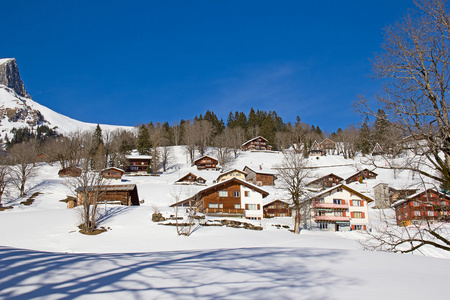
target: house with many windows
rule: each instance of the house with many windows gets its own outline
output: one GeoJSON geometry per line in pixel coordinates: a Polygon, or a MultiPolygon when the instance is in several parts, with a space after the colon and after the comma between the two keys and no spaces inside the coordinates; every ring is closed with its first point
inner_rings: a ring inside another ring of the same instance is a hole
{"type": "Polygon", "coordinates": [[[335,186],[339,184],[343,181],[343,178],[336,175],[332,173],[329,174],[321,177],[310,182],[306,185],[306,188],[311,191],[318,191],[329,188],[333,186],[335,186]]]}
{"type": "Polygon", "coordinates": [[[290,204],[286,202],[278,199],[269,202],[263,205],[263,209],[264,215],[265,218],[280,217],[290,217],[291,215],[291,210],[289,205],[290,204]]]}
{"type": "Polygon", "coordinates": [[[261,165],[259,168],[260,169],[252,168],[245,166],[243,171],[248,174],[245,176],[246,181],[252,182],[254,184],[259,186],[270,185],[275,185],[275,180],[277,179],[276,175],[276,171],[268,169],[264,170],[263,170],[261,165]]]}
{"type": "Polygon", "coordinates": [[[210,216],[231,217],[236,217],[256,220],[260,220],[263,216],[263,199],[270,194],[257,186],[235,177],[233,177],[203,189],[191,197],[171,205],[173,207],[195,207],[196,211],[210,216]]]}
{"type": "Polygon", "coordinates": [[[316,194],[309,199],[311,206],[311,213],[310,215],[312,227],[324,230],[335,231],[362,230],[367,230],[369,224],[367,204],[374,200],[369,197],[345,185],[340,184],[316,194]]]}
{"type": "Polygon", "coordinates": [[[205,155],[206,156],[203,156],[194,161],[194,163],[197,167],[198,170],[217,170],[218,160],[209,156],[205,155]]]}
{"type": "Polygon", "coordinates": [[[218,176],[217,181],[218,182],[226,180],[230,178],[235,177],[240,179],[245,180],[247,175],[249,175],[245,172],[237,169],[233,169],[233,170],[226,171],[218,176]]]}
{"type": "Polygon", "coordinates": [[[450,196],[439,192],[433,189],[427,189],[427,190],[416,193],[394,203],[392,206],[395,209],[397,225],[402,226],[408,226],[414,224],[419,225],[426,222],[434,223],[437,222],[450,222],[450,196]]]}
{"type": "Polygon", "coordinates": [[[125,156],[127,162],[125,167],[124,168],[125,172],[128,173],[148,173],[151,162],[152,156],[148,155],[141,155],[137,153],[137,151],[130,153],[130,155],[125,156]]]}
{"type": "Polygon", "coordinates": [[[175,184],[199,184],[203,185],[207,182],[206,181],[205,179],[190,172],[176,181],[175,184]]]}
{"type": "Polygon", "coordinates": [[[248,151],[255,150],[264,151],[268,151],[272,150],[272,146],[270,145],[268,145],[268,140],[261,136],[258,136],[249,140],[242,144],[242,151],[248,151]]]}

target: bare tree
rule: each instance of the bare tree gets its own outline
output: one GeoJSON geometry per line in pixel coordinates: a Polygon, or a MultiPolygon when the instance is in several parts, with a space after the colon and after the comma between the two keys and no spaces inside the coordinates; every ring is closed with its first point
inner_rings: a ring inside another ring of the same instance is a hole
{"type": "Polygon", "coordinates": [[[229,131],[230,143],[230,147],[233,151],[235,159],[237,156],[242,147],[242,145],[245,141],[245,130],[241,127],[236,126],[238,127],[229,128],[231,129],[227,128],[226,127],[225,132],[229,131]]]}
{"type": "Polygon", "coordinates": [[[298,234],[300,231],[300,219],[311,216],[302,215],[302,212],[308,211],[302,208],[309,205],[307,194],[305,187],[308,179],[311,178],[311,169],[308,164],[308,160],[301,155],[294,151],[285,152],[282,162],[277,166],[279,187],[287,192],[289,196],[290,205],[293,212],[294,222],[294,233],[298,234]]]}
{"type": "MultiPolygon", "coordinates": [[[[193,230],[196,226],[197,206],[198,198],[197,194],[188,199],[188,206],[181,206],[183,207],[176,206],[174,207],[175,211],[175,218],[177,233],[178,235],[182,235],[189,236],[193,230]],[[185,212],[181,212],[182,209],[185,212]],[[182,222],[178,221],[182,220],[182,222]]],[[[182,189],[174,189],[171,191],[171,195],[174,199],[176,204],[180,201],[182,193],[182,189]]],[[[187,193],[191,193],[188,190],[187,193]]]]}
{"type": "Polygon", "coordinates": [[[194,126],[191,121],[186,121],[183,125],[183,132],[184,132],[183,136],[184,148],[187,155],[188,155],[191,166],[193,166],[194,165],[196,149],[197,134],[194,126]]]}
{"type": "Polygon", "coordinates": [[[213,143],[214,143],[216,155],[219,163],[219,165],[221,165],[223,169],[226,169],[231,162],[232,161],[231,148],[229,147],[230,143],[230,139],[231,139],[229,130],[225,129],[224,132],[223,132],[215,137],[213,143]]]}
{"type": "Polygon", "coordinates": [[[173,158],[173,150],[171,146],[162,146],[160,149],[160,154],[161,164],[164,172],[167,171],[167,170],[169,166],[172,162],[173,158]]]}
{"type": "Polygon", "coordinates": [[[213,127],[211,123],[209,121],[205,120],[202,120],[198,121],[194,121],[194,127],[196,134],[196,143],[201,156],[205,154],[207,147],[211,140],[213,132],[213,127]]]}
{"type": "Polygon", "coordinates": [[[37,167],[33,163],[36,156],[35,143],[31,141],[29,142],[24,142],[19,144],[15,144],[9,151],[11,163],[10,172],[11,170],[11,181],[18,189],[21,197],[25,197],[25,190],[26,184],[29,180],[37,175],[37,167]]]}
{"type": "Polygon", "coordinates": [[[7,188],[11,181],[10,172],[10,168],[9,166],[2,163],[0,166],[0,207],[2,207],[2,200],[3,196],[5,193],[7,188]]]}

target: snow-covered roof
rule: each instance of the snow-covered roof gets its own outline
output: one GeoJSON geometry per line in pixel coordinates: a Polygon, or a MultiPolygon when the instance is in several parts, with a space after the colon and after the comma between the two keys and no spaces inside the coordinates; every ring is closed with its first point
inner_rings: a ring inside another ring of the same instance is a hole
{"type": "Polygon", "coordinates": [[[210,156],[206,155],[203,156],[195,160],[194,163],[204,158],[209,158],[215,161],[219,161],[218,160],[210,156]]]}
{"type": "Polygon", "coordinates": [[[270,170],[272,169],[266,170],[265,168],[263,172],[263,170],[257,170],[257,168],[250,168],[249,166],[245,166],[243,170],[245,171],[246,168],[250,170],[252,172],[259,174],[271,175],[275,176],[279,173],[275,170],[270,170]]]}
{"type": "Polygon", "coordinates": [[[243,143],[241,146],[243,146],[247,144],[256,139],[261,138],[265,140],[267,142],[269,141],[265,138],[261,136],[256,136],[258,137],[255,137],[243,143]]]}
{"type": "Polygon", "coordinates": [[[370,202],[370,201],[374,201],[372,198],[358,191],[353,189],[348,186],[343,184],[338,184],[340,185],[337,185],[325,190],[318,193],[313,196],[315,199],[315,197],[319,197],[332,191],[336,189],[341,188],[345,189],[350,192],[356,194],[361,197],[364,198],[370,202]]]}
{"type": "Polygon", "coordinates": [[[110,167],[103,169],[99,172],[103,172],[109,170],[116,170],[120,172],[125,172],[124,170],[116,167],[110,167]]]}
{"type": "Polygon", "coordinates": [[[137,150],[133,150],[129,155],[125,155],[125,158],[130,159],[152,159],[152,156],[150,155],[143,155],[139,154],[137,150]]]}

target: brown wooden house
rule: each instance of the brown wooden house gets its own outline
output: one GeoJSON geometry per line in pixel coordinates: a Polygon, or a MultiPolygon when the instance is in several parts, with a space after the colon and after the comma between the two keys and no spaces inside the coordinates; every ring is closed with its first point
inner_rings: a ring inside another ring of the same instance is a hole
{"type": "Polygon", "coordinates": [[[129,155],[125,156],[127,161],[127,165],[124,168],[126,173],[148,173],[150,166],[152,157],[148,155],[144,155],[132,154],[134,155],[129,155]]]}
{"type": "Polygon", "coordinates": [[[275,172],[265,171],[263,171],[260,167],[260,170],[254,170],[247,166],[245,166],[243,171],[247,173],[246,180],[258,186],[271,185],[275,185],[275,181],[277,177],[275,172]]]}
{"type": "Polygon", "coordinates": [[[321,148],[323,152],[321,153],[332,155],[330,154],[334,154],[336,149],[335,142],[328,138],[327,138],[320,143],[320,148],[321,148]]]}
{"type": "Polygon", "coordinates": [[[344,179],[332,173],[329,174],[314,180],[310,182],[306,185],[306,188],[311,190],[318,191],[325,189],[327,189],[333,186],[339,185],[344,179]]]}
{"type": "Polygon", "coordinates": [[[49,156],[45,153],[41,153],[39,154],[35,157],[34,162],[38,163],[41,162],[49,162],[50,160],[49,156]]]}
{"type": "Polygon", "coordinates": [[[407,197],[394,203],[392,206],[395,210],[396,214],[396,221],[399,226],[408,226],[412,224],[420,224],[427,221],[432,223],[437,222],[450,222],[450,197],[433,189],[428,189],[428,190],[417,193],[407,197]]]}
{"type": "Polygon", "coordinates": [[[348,184],[352,182],[354,182],[366,179],[377,179],[375,178],[379,175],[378,174],[374,172],[367,169],[364,169],[348,177],[345,181],[348,184]]]}
{"type": "Polygon", "coordinates": [[[376,144],[372,152],[372,156],[378,155],[382,155],[384,153],[383,148],[379,145],[381,144],[377,143],[376,144]]]}
{"type": "Polygon", "coordinates": [[[310,155],[313,156],[322,156],[324,152],[323,151],[320,145],[317,141],[314,141],[312,145],[311,144],[310,155]]]}
{"type": "Polygon", "coordinates": [[[105,179],[120,180],[125,172],[125,171],[119,168],[114,167],[110,167],[100,171],[100,175],[105,179]]]}
{"type": "Polygon", "coordinates": [[[223,173],[218,176],[217,181],[218,182],[226,180],[232,177],[236,177],[240,179],[245,180],[247,175],[249,175],[245,172],[237,169],[232,169],[234,170],[230,170],[223,173]]]}
{"type": "Polygon", "coordinates": [[[182,177],[175,182],[175,184],[205,184],[206,182],[206,180],[204,178],[197,176],[196,175],[192,173],[188,173],[188,174],[182,177]]]}
{"type": "Polygon", "coordinates": [[[261,136],[258,136],[242,144],[242,151],[248,151],[255,150],[264,151],[268,151],[272,150],[272,146],[267,144],[268,142],[268,140],[261,136]]]}
{"type": "Polygon", "coordinates": [[[288,203],[284,201],[280,200],[274,200],[264,205],[263,208],[264,217],[266,218],[277,217],[290,217],[291,215],[291,210],[288,203]]]}
{"type": "MultiPolygon", "coordinates": [[[[94,186],[88,188],[89,198],[93,197],[93,193],[98,193],[98,203],[103,203],[125,205],[129,206],[136,205],[140,205],[138,193],[136,184],[128,184],[124,185],[112,185],[94,186]]],[[[77,195],[77,199],[75,204],[73,205],[78,206],[83,204],[84,193],[82,188],[76,188],[77,195]]],[[[71,208],[70,203],[69,204],[69,208],[71,208]]]]}
{"type": "Polygon", "coordinates": [[[189,198],[171,205],[171,207],[194,207],[198,212],[213,216],[230,217],[240,217],[250,219],[261,219],[263,216],[262,203],[262,199],[268,196],[269,193],[252,184],[234,177],[218,183],[206,188],[189,198]]]}
{"type": "Polygon", "coordinates": [[[59,169],[58,175],[61,177],[77,177],[81,176],[82,171],[83,170],[75,166],[69,166],[71,167],[64,168],[60,170],[59,169]]]}
{"type": "Polygon", "coordinates": [[[196,165],[198,170],[216,170],[217,168],[218,160],[215,159],[209,156],[204,155],[196,160],[195,160],[194,164],[196,165]]]}

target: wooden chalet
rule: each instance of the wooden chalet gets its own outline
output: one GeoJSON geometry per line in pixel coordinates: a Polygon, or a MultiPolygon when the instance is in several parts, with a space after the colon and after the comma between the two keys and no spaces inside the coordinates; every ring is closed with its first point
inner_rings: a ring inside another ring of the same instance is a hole
{"type": "Polygon", "coordinates": [[[276,178],[275,172],[266,171],[262,171],[262,170],[261,166],[260,168],[261,169],[256,171],[247,166],[245,166],[243,171],[247,173],[246,178],[246,180],[258,186],[271,185],[275,185],[275,181],[277,177],[276,178]]]}
{"type": "Polygon", "coordinates": [[[372,152],[372,156],[378,155],[382,155],[384,153],[383,148],[379,145],[381,144],[377,143],[376,144],[372,152]]]}
{"type": "Polygon", "coordinates": [[[336,147],[335,142],[328,138],[327,138],[320,143],[320,148],[321,148],[323,152],[321,153],[326,154],[327,154],[331,155],[335,153],[336,147]]]}
{"type": "Polygon", "coordinates": [[[242,180],[246,180],[247,173],[243,171],[237,169],[233,169],[225,172],[218,176],[217,181],[218,182],[226,180],[230,178],[234,177],[238,178],[242,180]]]}
{"type": "Polygon", "coordinates": [[[310,218],[313,227],[323,230],[334,231],[363,230],[367,230],[369,223],[367,203],[373,201],[371,198],[345,185],[341,184],[323,191],[315,195],[309,199],[312,207],[310,218]]]}
{"type": "Polygon", "coordinates": [[[450,222],[450,197],[433,189],[429,189],[409,196],[392,204],[392,207],[395,209],[397,225],[402,226],[408,226],[414,224],[420,225],[425,222],[429,222],[433,223],[438,222],[450,222]]]}
{"type": "Polygon", "coordinates": [[[197,167],[198,170],[216,170],[217,168],[218,162],[219,161],[214,158],[205,155],[197,159],[194,163],[197,167]]]}
{"type": "Polygon", "coordinates": [[[375,178],[379,175],[378,174],[374,172],[367,169],[364,169],[350,176],[346,179],[345,180],[346,184],[350,184],[349,183],[358,181],[366,179],[377,179],[375,178]]]}
{"type": "Polygon", "coordinates": [[[327,189],[333,186],[339,185],[344,179],[332,173],[329,174],[314,180],[310,182],[306,185],[306,188],[313,191],[319,191],[325,189],[327,189]]]}
{"type": "Polygon", "coordinates": [[[116,180],[121,180],[123,175],[124,175],[125,171],[122,169],[114,167],[110,167],[100,171],[100,175],[101,175],[103,179],[116,180]]]}
{"type": "Polygon", "coordinates": [[[81,176],[82,170],[82,169],[75,166],[69,166],[71,167],[64,168],[58,171],[59,178],[60,177],[77,177],[81,176]]]}
{"type": "Polygon", "coordinates": [[[187,174],[176,181],[175,184],[205,184],[206,182],[206,180],[204,178],[197,176],[196,175],[192,173],[189,173],[187,174]]]}
{"type": "Polygon", "coordinates": [[[39,154],[35,157],[34,162],[38,163],[41,162],[49,162],[50,160],[49,156],[45,153],[41,153],[39,154]]]}
{"type": "Polygon", "coordinates": [[[149,171],[152,157],[149,155],[140,155],[135,152],[130,155],[126,155],[125,157],[127,162],[127,164],[124,168],[126,173],[148,173],[149,171]]]}
{"type": "Polygon", "coordinates": [[[268,140],[261,136],[258,136],[242,144],[242,151],[248,151],[255,150],[264,151],[268,151],[272,150],[272,146],[267,144],[268,142],[268,140]]]}
{"type": "Polygon", "coordinates": [[[189,198],[171,205],[171,207],[194,207],[196,211],[210,216],[231,217],[238,217],[257,220],[263,217],[262,203],[263,199],[269,195],[269,193],[250,183],[240,179],[233,177],[206,188],[189,198]]]}
{"type": "Polygon", "coordinates": [[[274,200],[264,205],[263,208],[264,217],[266,218],[279,217],[290,217],[291,215],[291,210],[288,203],[284,201],[280,200],[274,200]]]}
{"type": "MultiPolygon", "coordinates": [[[[88,187],[89,198],[92,200],[94,193],[98,193],[98,203],[103,203],[123,205],[131,206],[134,205],[140,205],[138,193],[136,184],[127,184],[125,185],[108,185],[88,187]]],[[[77,195],[76,202],[68,202],[68,208],[72,208],[74,206],[78,206],[83,204],[84,200],[84,190],[80,187],[76,189],[77,195]]]]}
{"type": "Polygon", "coordinates": [[[321,156],[323,155],[323,151],[320,145],[317,141],[314,141],[312,145],[311,144],[310,155],[313,156],[321,156]]]}

